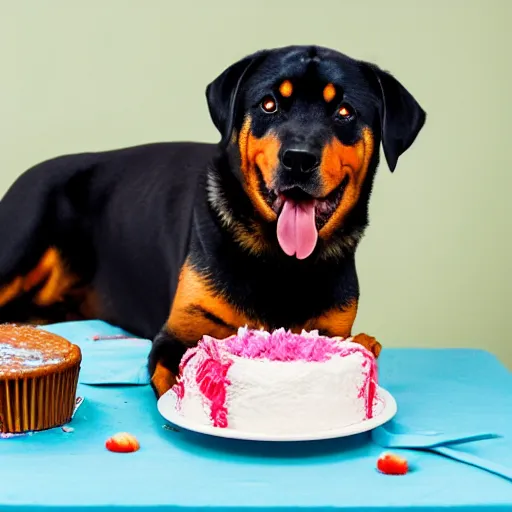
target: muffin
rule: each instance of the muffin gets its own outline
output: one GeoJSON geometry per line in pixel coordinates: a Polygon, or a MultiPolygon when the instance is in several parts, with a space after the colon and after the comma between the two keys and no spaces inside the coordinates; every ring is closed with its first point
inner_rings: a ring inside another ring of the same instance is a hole
{"type": "Polygon", "coordinates": [[[80,348],[57,335],[32,326],[1,324],[0,329],[0,432],[9,433],[19,433],[44,430],[63,425],[71,419],[74,409],[79,371],[82,358],[80,348]]]}

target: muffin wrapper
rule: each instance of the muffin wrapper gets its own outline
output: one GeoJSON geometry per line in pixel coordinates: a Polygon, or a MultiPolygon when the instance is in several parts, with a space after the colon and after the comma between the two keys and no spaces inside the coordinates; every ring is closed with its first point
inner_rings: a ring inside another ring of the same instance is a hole
{"type": "Polygon", "coordinates": [[[22,379],[15,379],[0,381],[0,432],[7,433],[18,433],[44,430],[63,425],[71,420],[74,411],[77,386],[80,367],[75,366],[57,373],[22,379]]]}

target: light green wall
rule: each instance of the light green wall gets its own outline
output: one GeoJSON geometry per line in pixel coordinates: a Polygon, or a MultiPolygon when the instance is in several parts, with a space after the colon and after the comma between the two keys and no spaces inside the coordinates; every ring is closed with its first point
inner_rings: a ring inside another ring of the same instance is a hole
{"type": "Polygon", "coordinates": [[[28,166],[57,154],[87,150],[101,150],[159,140],[190,139],[216,141],[218,136],[208,117],[204,95],[205,85],[232,61],[259,48],[298,43],[313,43],[333,47],[356,57],[374,61],[394,74],[408,87],[428,112],[428,121],[416,144],[401,160],[394,175],[382,163],[371,204],[371,225],[357,255],[362,294],[357,329],[377,336],[385,346],[465,346],[489,349],[512,367],[511,197],[512,193],[512,101],[511,36],[512,1],[506,0],[364,0],[307,1],[308,8],[299,8],[300,1],[222,1],[120,0],[56,1],[0,0],[0,194],[28,166]]]}

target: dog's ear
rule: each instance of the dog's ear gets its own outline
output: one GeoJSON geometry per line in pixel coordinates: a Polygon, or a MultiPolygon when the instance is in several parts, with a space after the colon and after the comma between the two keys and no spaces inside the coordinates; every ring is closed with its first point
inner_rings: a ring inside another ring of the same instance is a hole
{"type": "Polygon", "coordinates": [[[229,141],[236,117],[240,90],[243,84],[250,75],[252,70],[265,58],[268,52],[263,50],[246,57],[233,64],[225,70],[214,80],[206,87],[206,96],[209,111],[212,121],[222,136],[221,145],[229,141]]]}
{"type": "Polygon", "coordinates": [[[395,170],[399,157],[412,145],[423,126],[426,119],[426,113],[408,90],[395,78],[391,74],[380,69],[376,65],[365,63],[371,70],[377,85],[380,98],[380,117],[382,145],[388,166],[391,172],[395,170]]]}

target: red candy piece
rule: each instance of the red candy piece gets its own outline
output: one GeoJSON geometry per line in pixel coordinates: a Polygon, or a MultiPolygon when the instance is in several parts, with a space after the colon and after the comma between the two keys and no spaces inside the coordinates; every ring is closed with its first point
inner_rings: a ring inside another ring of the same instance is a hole
{"type": "Polygon", "coordinates": [[[405,475],[408,471],[408,464],[406,459],[394,454],[390,453],[384,453],[377,459],[377,469],[382,473],[389,475],[405,475]]]}
{"type": "Polygon", "coordinates": [[[128,453],[137,451],[140,447],[138,440],[132,435],[125,432],[121,432],[114,435],[107,440],[105,444],[106,448],[110,451],[120,453],[128,453]]]}

